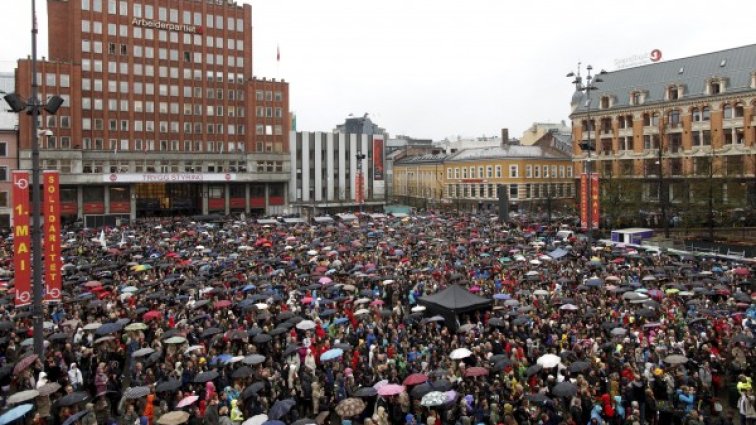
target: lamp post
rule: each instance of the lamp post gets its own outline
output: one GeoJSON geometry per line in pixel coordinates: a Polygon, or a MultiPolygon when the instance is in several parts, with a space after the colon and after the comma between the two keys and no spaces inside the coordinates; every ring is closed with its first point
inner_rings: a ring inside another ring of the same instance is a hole
{"type": "Polygon", "coordinates": [[[31,232],[32,246],[33,296],[32,303],[33,333],[33,345],[34,351],[41,359],[44,355],[43,314],[43,298],[41,244],[41,205],[39,147],[39,125],[38,120],[42,109],[51,114],[55,114],[64,101],[60,96],[53,96],[43,103],[38,97],[38,85],[36,68],[37,64],[37,41],[36,0],[32,0],[32,24],[31,35],[32,47],[31,70],[32,90],[31,97],[25,101],[15,93],[5,95],[4,98],[13,112],[19,113],[26,110],[32,119],[31,137],[32,163],[32,228],[31,232]]]}
{"type": "MultiPolygon", "coordinates": [[[[592,189],[591,152],[595,150],[595,146],[591,138],[591,131],[593,126],[590,115],[591,97],[591,92],[599,89],[593,83],[599,83],[604,81],[599,77],[592,76],[592,67],[589,63],[586,67],[585,85],[582,78],[580,64],[578,63],[577,73],[573,72],[569,72],[566,76],[569,78],[573,77],[575,78],[572,82],[575,86],[577,91],[585,92],[586,99],[584,104],[586,108],[586,115],[587,127],[586,125],[587,137],[586,141],[579,144],[582,151],[587,152],[587,156],[585,168],[585,172],[587,179],[587,239],[587,245],[589,249],[592,245],[592,189]]],[[[607,71],[601,70],[600,74],[605,74],[607,71]]]]}

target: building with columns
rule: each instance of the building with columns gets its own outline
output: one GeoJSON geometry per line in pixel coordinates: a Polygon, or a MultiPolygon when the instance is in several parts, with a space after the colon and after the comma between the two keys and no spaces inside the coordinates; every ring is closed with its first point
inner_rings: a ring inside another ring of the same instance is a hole
{"type": "Polygon", "coordinates": [[[590,102],[579,82],[572,100],[572,118],[574,159],[577,177],[583,172],[587,159],[593,162],[592,170],[600,175],[602,216],[617,222],[637,218],[640,210],[659,212],[662,202],[669,211],[668,218],[675,217],[691,225],[699,225],[706,221],[714,208],[724,224],[734,210],[754,208],[756,202],[756,44],[689,57],[603,73],[590,94],[590,102]],[[587,144],[596,148],[594,153],[580,149],[587,144]]]}
{"type": "MultiPolygon", "coordinates": [[[[42,168],[61,171],[61,202],[63,220],[83,219],[89,227],[142,216],[244,212],[258,215],[283,213],[287,202],[290,115],[288,101],[288,82],[254,77],[252,65],[252,10],[250,4],[238,5],[232,0],[48,0],[49,34],[49,57],[39,61],[37,71],[40,99],[59,94],[65,102],[56,115],[42,114],[40,125],[50,135],[40,140],[42,168]]],[[[31,121],[23,115],[19,121],[20,169],[31,169],[31,121]]],[[[32,82],[29,59],[21,59],[16,70],[16,93],[28,99],[32,82]]]]}

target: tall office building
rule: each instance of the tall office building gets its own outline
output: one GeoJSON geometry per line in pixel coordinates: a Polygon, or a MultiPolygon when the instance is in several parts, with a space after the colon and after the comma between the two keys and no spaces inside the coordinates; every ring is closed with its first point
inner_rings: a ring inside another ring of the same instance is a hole
{"type": "MultiPolygon", "coordinates": [[[[287,194],[289,113],[288,108],[288,82],[254,77],[252,59],[252,9],[249,4],[239,5],[229,0],[48,0],[49,58],[40,61],[37,68],[40,99],[59,94],[66,101],[56,115],[42,114],[39,126],[54,133],[40,140],[42,168],[61,170],[61,211],[66,218],[84,218],[87,225],[111,224],[117,220],[152,215],[226,213],[237,211],[266,214],[283,212],[287,194]]],[[[21,168],[31,169],[31,121],[22,117],[19,126],[21,168]]],[[[30,59],[18,61],[16,92],[27,98],[31,90],[30,59]]]]}

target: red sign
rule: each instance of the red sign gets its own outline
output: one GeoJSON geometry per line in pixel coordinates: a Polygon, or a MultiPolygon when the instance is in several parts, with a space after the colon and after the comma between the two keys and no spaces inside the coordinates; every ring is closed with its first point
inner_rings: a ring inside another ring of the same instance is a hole
{"type": "Polygon", "coordinates": [[[598,173],[592,173],[591,180],[591,214],[592,228],[599,229],[600,207],[600,198],[599,177],[598,173]]]}
{"type": "Polygon", "coordinates": [[[658,49],[653,49],[655,50],[652,50],[649,56],[650,60],[653,62],[657,62],[661,60],[662,56],[662,52],[658,49]]]}
{"type": "Polygon", "coordinates": [[[589,200],[588,179],[586,173],[582,173],[580,177],[580,212],[581,228],[588,229],[588,213],[590,207],[591,219],[591,228],[595,229],[599,227],[600,209],[599,205],[600,201],[599,178],[598,173],[591,173],[590,204],[589,206],[589,200]]]}
{"type": "Polygon", "coordinates": [[[43,174],[43,188],[44,192],[43,207],[44,225],[43,232],[43,244],[45,251],[45,296],[44,300],[47,302],[61,302],[62,281],[61,276],[62,267],[61,258],[60,199],[59,172],[46,170],[43,174]]]}
{"type": "Polygon", "coordinates": [[[22,306],[30,304],[32,296],[31,291],[31,245],[29,199],[29,171],[13,171],[12,176],[13,227],[14,247],[13,255],[14,271],[15,305],[22,306]]]}
{"type": "Polygon", "coordinates": [[[380,181],[384,180],[384,142],[382,138],[373,138],[373,177],[374,181],[380,181]]]}

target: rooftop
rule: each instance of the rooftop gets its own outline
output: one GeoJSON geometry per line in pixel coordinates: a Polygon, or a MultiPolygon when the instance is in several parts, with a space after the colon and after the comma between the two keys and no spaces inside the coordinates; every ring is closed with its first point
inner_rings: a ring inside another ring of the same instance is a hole
{"type": "Polygon", "coordinates": [[[508,146],[501,146],[477,148],[465,149],[449,156],[446,161],[466,161],[486,159],[522,159],[531,158],[554,159],[569,159],[568,155],[545,149],[539,146],[506,145],[508,146]]]}

